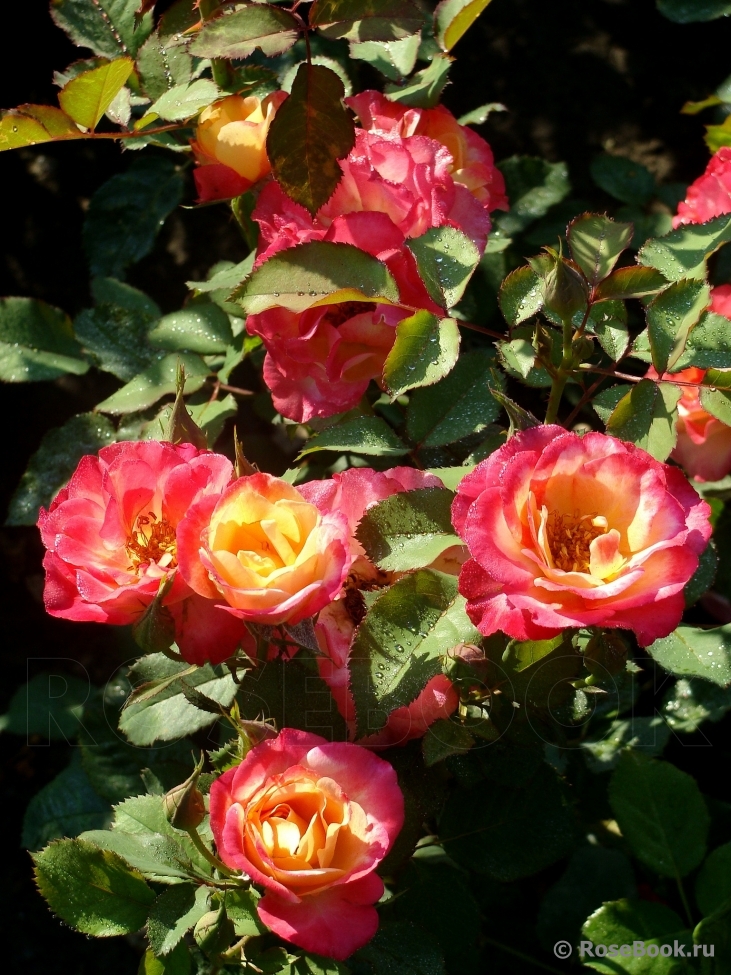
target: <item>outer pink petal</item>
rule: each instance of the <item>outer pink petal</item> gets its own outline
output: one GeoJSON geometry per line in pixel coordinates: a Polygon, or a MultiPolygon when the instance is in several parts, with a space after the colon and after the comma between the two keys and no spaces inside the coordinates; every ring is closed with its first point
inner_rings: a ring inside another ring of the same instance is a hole
{"type": "Polygon", "coordinates": [[[190,508],[185,518],[179,523],[176,533],[178,570],[189,587],[201,596],[215,600],[220,599],[220,593],[211,580],[209,575],[201,560],[200,554],[202,547],[201,535],[209,524],[211,516],[221,495],[209,495],[190,508]]]}
{"type": "Polygon", "coordinates": [[[378,913],[372,905],[383,894],[383,883],[377,875],[371,873],[356,881],[329,888],[319,894],[303,897],[299,903],[289,903],[268,891],[258,905],[258,913],[264,924],[285,940],[308,951],[343,961],[374,937],[378,927],[378,913]]]}
{"type": "Polygon", "coordinates": [[[303,759],[314,748],[327,744],[326,739],[312,733],[288,728],[284,728],[276,738],[266,740],[253,748],[236,770],[231,782],[230,789],[235,801],[245,803],[248,799],[269,777],[283,772],[292,766],[304,764],[303,759]]]}
{"type": "Polygon", "coordinates": [[[207,662],[218,664],[232,655],[241,644],[250,653],[255,653],[255,642],[241,621],[225,611],[223,604],[201,596],[195,593],[187,598],[169,606],[175,620],[176,632],[176,642],[184,659],[189,663],[201,666],[207,662]]]}

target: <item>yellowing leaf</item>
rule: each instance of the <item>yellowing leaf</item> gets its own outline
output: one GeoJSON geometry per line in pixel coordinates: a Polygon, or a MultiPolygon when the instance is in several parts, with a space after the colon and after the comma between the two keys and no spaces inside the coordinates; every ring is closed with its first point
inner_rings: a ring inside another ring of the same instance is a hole
{"type": "Polygon", "coordinates": [[[438,5],[435,11],[435,32],[437,40],[444,51],[448,51],[452,49],[487,6],[491,0],[443,0],[438,5]]]}
{"type": "Polygon", "coordinates": [[[125,84],[134,67],[134,62],[129,58],[124,57],[109,62],[77,76],[67,83],[59,94],[59,103],[64,112],[80,125],[87,129],[94,129],[115,97],[125,84]]]}
{"type": "Polygon", "coordinates": [[[57,108],[50,106],[26,104],[4,113],[0,119],[0,151],[12,149],[53,141],[83,138],[84,135],[64,112],[57,108]]]}

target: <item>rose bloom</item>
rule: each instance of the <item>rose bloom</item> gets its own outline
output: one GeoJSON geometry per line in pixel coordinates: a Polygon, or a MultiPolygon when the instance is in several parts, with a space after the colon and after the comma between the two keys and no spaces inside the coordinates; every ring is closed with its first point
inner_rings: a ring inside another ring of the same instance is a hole
{"type": "Polygon", "coordinates": [[[709,162],[704,173],[687,188],[685,200],[678,205],[678,211],[673,221],[673,227],[676,228],[684,224],[701,224],[723,214],[731,213],[731,147],[722,147],[713,156],[709,162]]]}
{"type": "Polygon", "coordinates": [[[378,915],[373,905],[383,894],[384,884],[374,871],[387,853],[404,823],[404,802],[393,767],[369,751],[351,743],[329,743],[318,735],[286,728],[277,737],[254,746],[240,765],[225,772],[210,788],[210,821],[220,859],[230,868],[242,871],[266,889],[257,909],[262,922],[282,938],[306,950],[342,961],[371,939],[378,928],[378,915]]]}
{"type": "Polygon", "coordinates": [[[677,468],[658,462],[640,448],[597,432],[580,437],[557,426],[539,426],[520,432],[468,474],[458,487],[452,511],[453,525],[468,546],[471,557],[460,573],[460,590],[467,599],[467,615],[485,636],[501,631],[519,640],[552,638],[568,627],[599,626],[634,630],[642,647],[674,631],[684,611],[683,589],[691,577],[711,534],[709,505],[702,501],[677,468]]]}
{"type": "Polygon", "coordinates": [[[468,127],[460,124],[449,110],[441,105],[431,109],[414,108],[390,100],[377,91],[368,90],[345,100],[358,117],[364,129],[384,133],[395,133],[402,136],[423,135],[438,142],[448,150],[452,160],[448,170],[455,182],[465,187],[489,211],[509,208],[503,175],[495,166],[493,153],[488,143],[468,127]]]}
{"type": "MultiPolygon", "coordinates": [[[[706,411],[701,404],[698,384],[702,383],[707,370],[697,367],[691,367],[678,372],[663,374],[663,381],[680,383],[681,397],[678,403],[677,442],[670,456],[682,467],[688,476],[699,482],[720,480],[731,472],[731,428],[706,411]]],[[[658,374],[651,365],[646,374],[647,378],[658,379],[658,374]]]]}
{"type": "Polygon", "coordinates": [[[278,91],[261,100],[254,96],[231,95],[205,108],[199,117],[195,140],[191,144],[198,163],[194,175],[200,203],[238,196],[272,171],[265,147],[268,131],[275,113],[287,96],[285,92],[278,91]]]}
{"type": "MultiPolygon", "coordinates": [[[[399,467],[381,473],[367,468],[350,469],[323,481],[312,481],[302,486],[303,492],[323,509],[341,512],[347,520],[349,542],[353,563],[339,597],[320,612],[315,628],[319,644],[324,656],[317,658],[320,675],[328,685],[338,708],[348,727],[351,737],[355,735],[355,707],[350,687],[349,660],[356,628],[365,615],[365,603],[362,593],[390,585],[399,575],[381,571],[367,557],[355,534],[358,523],[369,508],[395,493],[429,487],[444,487],[439,477],[406,467],[399,467]]],[[[435,675],[411,704],[394,710],[389,716],[386,727],[359,742],[369,748],[382,748],[405,743],[414,738],[422,737],[431,724],[452,714],[458,705],[458,696],[447,676],[435,675]]],[[[434,567],[456,575],[464,557],[462,546],[444,552],[434,567]]]]}
{"type": "Polygon", "coordinates": [[[711,311],[724,317],[731,319],[731,284],[723,284],[712,288],[710,310],[711,311]]]}
{"type": "Polygon", "coordinates": [[[204,497],[191,506],[178,527],[178,556],[181,574],[190,587],[201,596],[225,601],[230,614],[251,622],[272,625],[298,622],[316,613],[337,594],[352,562],[347,543],[347,524],[339,512],[322,512],[297,489],[280,479],[262,472],[236,479],[221,495],[204,497]]]}
{"type": "Polygon", "coordinates": [[[124,625],[136,622],[157,595],[161,582],[173,573],[173,585],[163,601],[175,619],[177,644],[188,663],[218,662],[229,657],[246,636],[243,626],[220,609],[221,600],[202,599],[189,588],[176,570],[178,556],[177,527],[190,506],[203,497],[218,497],[232,478],[232,467],[227,458],[189,445],[147,441],[116,443],[101,450],[97,456],[83,456],[67,487],[61,489],[47,511],[41,507],[38,524],[47,552],[43,562],[46,573],[44,600],[48,614],[66,619],[124,625]]]}

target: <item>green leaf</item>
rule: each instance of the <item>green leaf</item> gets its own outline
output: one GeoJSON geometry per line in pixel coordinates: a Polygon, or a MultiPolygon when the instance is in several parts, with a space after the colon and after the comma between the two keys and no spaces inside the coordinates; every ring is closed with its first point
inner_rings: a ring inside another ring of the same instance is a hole
{"type": "Polygon", "coordinates": [[[112,414],[124,414],[144,410],[156,403],[159,399],[176,391],[176,379],[178,364],[182,363],[186,375],[184,391],[187,395],[200,389],[210,372],[209,368],[199,356],[191,353],[170,354],[159,360],[154,362],[123,387],[97,405],[96,409],[101,412],[112,414]]]}
{"type": "Polygon", "coordinates": [[[613,720],[607,727],[603,727],[582,741],[581,746],[589,769],[596,773],[606,772],[615,768],[621,754],[627,749],[636,749],[648,755],[654,756],[662,753],[669,739],[670,729],[661,717],[634,717],[630,719],[613,720]]]}
{"type": "Polygon", "coordinates": [[[86,309],[79,314],[74,323],[76,335],[94,364],[99,368],[125,381],[130,380],[162,355],[148,344],[148,335],[153,319],[144,314],[111,305],[102,304],[92,309],[86,309]]]}
{"type": "Polygon", "coordinates": [[[176,161],[165,156],[144,156],[134,161],[128,170],[109,179],[92,197],[86,216],[83,232],[84,246],[88,256],[92,276],[122,277],[127,266],[136,262],[148,254],[165,219],[181,200],[183,189],[183,178],[176,161]]]}
{"type": "Polygon", "coordinates": [[[35,676],[26,684],[18,688],[11,699],[8,710],[0,719],[0,730],[27,737],[38,735],[51,740],[64,740],[68,742],[76,733],[83,716],[84,705],[90,694],[90,686],[88,682],[68,675],[44,673],[35,676]]]}
{"type": "Polygon", "coordinates": [[[710,287],[703,282],[690,280],[680,280],[672,284],[654,299],[647,309],[648,331],[653,364],[660,375],[677,363],[683,353],[690,330],[696,323],[710,302],[710,287]]]}
{"type": "Polygon", "coordinates": [[[64,837],[74,837],[85,830],[105,827],[111,819],[111,807],[93,789],[80,761],[80,754],[75,750],[70,765],[34,795],[27,807],[23,819],[22,846],[32,851],[39,850],[52,840],[64,837]]]}
{"type": "Polygon", "coordinates": [[[731,624],[710,629],[698,629],[688,626],[681,626],[667,637],[657,640],[648,647],[648,652],[664,669],[679,676],[701,677],[723,687],[727,687],[731,682],[731,624]]]}
{"type": "Polygon", "coordinates": [[[314,0],[308,19],[310,26],[320,29],[324,36],[334,39],[343,38],[358,42],[394,42],[419,33],[425,18],[417,5],[409,0],[314,0]]]}
{"type": "Polygon", "coordinates": [[[466,727],[448,719],[442,719],[429,726],[422,740],[422,749],[425,765],[430,767],[451,756],[465,754],[474,744],[474,739],[466,727]]]}
{"type": "Polygon", "coordinates": [[[706,854],[706,838],[710,821],[704,800],[694,779],[669,763],[649,758],[631,749],[622,754],[610,781],[609,800],[622,833],[636,857],[660,876],[675,878],[684,876],[700,864],[706,854]]]}
{"type": "Polygon", "coordinates": [[[226,421],[231,418],[236,416],[238,412],[238,405],[236,399],[231,393],[224,398],[219,400],[211,401],[207,396],[201,404],[186,403],[186,407],[194,423],[199,426],[205,435],[208,445],[212,449],[223,431],[226,421]]]}
{"type": "Polygon", "coordinates": [[[539,277],[529,265],[525,265],[510,273],[501,284],[498,299],[502,314],[510,326],[515,326],[532,317],[540,310],[543,304],[543,293],[539,277]]]}
{"type": "Polygon", "coordinates": [[[331,299],[328,303],[384,299],[389,303],[397,303],[399,299],[398,288],[384,264],[352,245],[319,241],[313,241],[279,252],[262,264],[231,297],[240,302],[248,314],[258,314],[273,307],[283,307],[295,312],[302,312],[327,297],[331,299]]]}
{"type": "Polygon", "coordinates": [[[58,95],[60,107],[78,124],[87,129],[93,130],[105,113],[118,93],[124,86],[134,68],[134,63],[131,58],[123,57],[84,72],[68,82],[58,95]]]}
{"type": "Polygon", "coordinates": [[[493,397],[506,412],[510,422],[510,427],[508,433],[508,440],[515,431],[527,429],[540,424],[535,416],[508,397],[504,393],[497,383],[502,378],[496,369],[491,369],[492,377],[490,381],[490,392],[493,397]]]}
{"type": "MultiPolygon", "coordinates": [[[[153,654],[140,659],[131,670],[131,676],[145,682],[174,678],[156,695],[145,700],[133,697],[122,713],[119,726],[132,743],[138,745],[148,745],[157,740],[172,741],[190,734],[213,723],[215,716],[201,710],[188,703],[176,676],[190,668],[169,659],[162,654],[153,654]]],[[[207,664],[184,676],[186,682],[207,696],[227,707],[235,697],[236,687],[232,677],[219,666],[215,667],[207,664]]]]}
{"type": "MultiPolygon", "coordinates": [[[[322,65],[303,63],[298,70],[290,95],[277,112],[270,126],[267,138],[267,151],[274,175],[290,198],[305,207],[313,214],[332,196],[343,175],[337,161],[346,157],[354,145],[355,133],[352,119],[343,105],[344,89],[343,82],[335,72],[322,65]]],[[[257,5],[246,10],[258,9],[261,5],[257,5]]]]}
{"type": "Polygon", "coordinates": [[[357,528],[356,535],[370,559],[385,571],[401,572],[430,565],[448,547],[461,544],[451,524],[451,509],[454,493],[444,488],[433,487],[398,493],[367,509],[357,528]]]}
{"type": "Polygon", "coordinates": [[[677,441],[677,432],[675,428],[676,407],[682,393],[679,387],[669,383],[643,379],[633,387],[619,402],[607,421],[606,434],[634,443],[648,452],[658,460],[663,461],[669,456],[677,441]]]}
{"type": "Polygon", "coordinates": [[[603,154],[593,158],[590,167],[591,175],[597,185],[610,195],[624,203],[643,205],[649,201],[656,189],[655,179],[646,167],[622,156],[603,154]]]}
{"type": "Polygon", "coordinates": [[[454,227],[445,226],[432,228],[420,237],[410,239],[407,244],[416,259],[420,275],[431,298],[442,307],[450,308],[459,302],[472,275],[480,260],[480,254],[474,243],[463,233],[454,227]]]}
{"type": "Polygon", "coordinates": [[[483,780],[469,788],[459,787],[452,792],[439,825],[439,835],[446,852],[462,866],[500,881],[508,882],[533,874],[564,856],[573,847],[576,835],[573,815],[563,785],[553,769],[540,761],[526,778],[487,785],[483,780]]]}
{"type": "Polygon", "coordinates": [[[225,898],[225,905],[227,915],[234,925],[235,932],[238,937],[251,936],[263,933],[267,930],[258,918],[257,906],[260,896],[252,887],[248,889],[235,889],[227,892],[225,898]]]}
{"type": "Polygon", "coordinates": [[[151,949],[147,949],[141,960],[137,975],[191,975],[191,956],[186,944],[179,944],[172,952],[165,956],[157,958],[151,949]]]}
{"type": "Polygon", "coordinates": [[[499,671],[501,681],[507,680],[503,692],[521,707],[529,707],[538,711],[559,707],[573,697],[573,688],[570,682],[579,676],[582,666],[582,658],[564,635],[549,640],[537,641],[511,641],[502,657],[502,666],[499,671]]]}
{"type": "Polygon", "coordinates": [[[15,109],[0,113],[0,151],[40,144],[47,142],[77,139],[86,137],[66,114],[59,109],[52,106],[24,104],[15,109]]]}
{"type": "Polygon", "coordinates": [[[587,213],[575,218],[568,226],[567,234],[572,257],[584,273],[591,287],[595,287],[611,273],[622,252],[628,247],[633,235],[632,224],[616,222],[605,215],[587,213]]]}
{"type": "Polygon", "coordinates": [[[222,95],[214,81],[206,79],[198,79],[191,82],[175,86],[164,92],[147,111],[166,121],[181,121],[196,115],[204,108],[208,106],[222,95]]]}
{"type": "Polygon", "coordinates": [[[161,36],[160,31],[155,31],[140,48],[137,57],[137,68],[144,91],[153,102],[162,96],[165,92],[174,87],[184,85],[191,80],[193,60],[184,47],[169,41],[167,37],[161,36]]]}
{"type": "Polygon", "coordinates": [[[638,253],[637,259],[640,264],[657,269],[670,281],[678,281],[684,278],[704,279],[706,274],[706,259],[724,244],[731,240],[731,215],[722,215],[702,224],[684,225],[660,238],[648,241],[638,253]]]}
{"type": "MultiPolygon", "coordinates": [[[[604,904],[589,917],[582,929],[582,936],[596,945],[628,945],[633,946],[634,942],[643,942],[645,946],[659,946],[679,940],[682,944],[689,945],[691,933],[686,930],[679,916],[664,904],[641,900],[622,899],[604,904]]],[[[675,975],[686,970],[683,963],[679,963],[671,956],[656,955],[599,957],[595,952],[592,957],[585,952],[580,956],[583,964],[607,975],[621,975],[624,971],[630,975],[675,975]]]]}
{"type": "Polygon", "coordinates": [[[592,406],[601,419],[606,425],[618,404],[631,390],[630,386],[626,384],[619,384],[603,390],[594,397],[592,401],[592,406]]]}
{"type": "Polygon", "coordinates": [[[148,943],[157,956],[168,955],[201,917],[209,911],[208,900],[210,889],[204,886],[196,887],[186,884],[171,886],[157,897],[150,911],[147,926],[148,943]]]}
{"type": "Polygon", "coordinates": [[[708,21],[731,14],[731,2],[727,0],[657,0],[657,6],[659,11],[672,21],[683,24],[702,21],[708,21]]]}
{"type": "Polygon", "coordinates": [[[149,341],[156,346],[174,351],[183,350],[204,354],[224,353],[233,340],[229,317],[218,305],[205,301],[193,303],[182,309],[164,316],[149,333],[149,341]]]}
{"type": "Polygon", "coordinates": [[[51,0],[51,14],[56,24],[63,29],[77,46],[88,47],[98,55],[115,59],[124,54],[134,55],[149,35],[153,24],[152,14],[148,11],[138,21],[135,15],[140,5],[140,0],[51,0]]]}
{"type": "Polygon", "coordinates": [[[660,272],[650,267],[633,267],[619,268],[601,282],[594,293],[594,301],[621,300],[643,297],[658,293],[668,286],[668,282],[660,272]]]}
{"type": "Polygon", "coordinates": [[[91,280],[91,290],[96,305],[110,305],[152,320],[159,318],[162,313],[156,302],[143,292],[128,284],[111,277],[97,277],[91,280]]]}
{"type": "Polygon", "coordinates": [[[394,397],[415,388],[433,385],[451,371],[457,361],[460,343],[460,333],[456,322],[449,318],[440,319],[427,311],[422,310],[398,323],[394,343],[384,363],[383,372],[383,381],[394,397]]]}
{"type": "MultiPolygon", "coordinates": [[[[132,835],[120,829],[94,830],[83,833],[78,839],[120,857],[127,865],[155,883],[177,885],[196,876],[194,865],[177,839],[160,833],[151,834],[142,836],[132,835]]],[[[138,797],[153,800],[157,805],[162,806],[162,798],[158,796],[138,797]]],[[[203,860],[203,869],[210,873],[210,869],[203,860]]]]}
{"type": "Polygon", "coordinates": [[[433,447],[451,443],[484,429],[497,418],[501,408],[491,394],[487,383],[491,378],[489,371],[495,360],[488,352],[476,351],[463,354],[449,375],[434,386],[417,390],[411,395],[407,415],[407,433],[412,440],[424,447],[433,447]]]}
{"type": "Polygon", "coordinates": [[[439,102],[442,91],[447,83],[449,70],[453,59],[447,55],[437,54],[432,59],[428,67],[417,72],[401,86],[391,84],[385,86],[385,94],[389,99],[411,107],[430,108],[435,107],[439,102]]]}
{"type": "Polygon", "coordinates": [[[703,379],[704,386],[700,390],[700,402],[704,409],[727,425],[731,425],[731,376],[726,372],[714,369],[708,369],[703,379]],[[708,388],[709,385],[716,388],[708,388]]]}
{"type": "Polygon", "coordinates": [[[438,945],[430,934],[422,928],[408,922],[397,922],[382,925],[373,939],[349,960],[349,967],[353,967],[354,975],[435,975],[447,975],[443,958],[438,945]]]}
{"type": "Polygon", "coordinates": [[[695,891],[696,901],[700,910],[703,915],[710,915],[715,911],[727,900],[731,898],[731,841],[715,849],[704,862],[696,880],[695,891]]]}
{"type": "Polygon", "coordinates": [[[693,932],[693,939],[695,945],[713,946],[711,957],[715,957],[715,961],[708,961],[705,948],[703,950],[701,966],[702,975],[728,975],[731,971],[731,899],[725,902],[709,917],[703,919],[693,932]]]}
{"type": "Polygon", "coordinates": [[[401,456],[408,453],[409,449],[380,417],[358,417],[329,428],[314,436],[309,440],[299,456],[302,457],[311,452],[325,449],[334,451],[379,456],[401,456]]]}
{"type": "Polygon", "coordinates": [[[481,639],[465,614],[464,599],[458,594],[456,578],[434,570],[422,569],[399,580],[377,598],[358,628],[350,654],[351,688],[356,707],[358,735],[362,736],[379,730],[384,726],[391,711],[414,701],[427,682],[441,670],[441,659],[449,649],[461,642],[472,642],[481,639]]]}
{"type": "MultiPolygon", "coordinates": [[[[173,828],[167,819],[162,795],[144,795],[129,798],[115,807],[112,833],[129,838],[136,837],[144,841],[154,840],[161,837],[179,846],[182,851],[182,858],[190,861],[207,876],[211,869],[210,864],[186,834],[173,828]]],[[[199,834],[209,848],[212,842],[212,835],[209,823],[205,821],[198,828],[199,834]]]]}
{"type": "Polygon", "coordinates": [[[597,303],[592,305],[587,322],[587,332],[595,334],[603,350],[615,361],[621,358],[627,350],[629,343],[629,336],[627,328],[627,311],[624,302],[618,300],[597,303]]]}
{"type": "Polygon", "coordinates": [[[711,539],[699,557],[698,568],[684,588],[684,596],[686,608],[690,608],[710,589],[714,582],[718,567],[718,555],[715,541],[711,539]]]}
{"type": "Polygon", "coordinates": [[[367,41],[362,42],[350,41],[350,58],[366,61],[392,81],[397,81],[410,74],[414,67],[421,41],[421,34],[417,33],[399,40],[389,42],[367,41]]]}
{"type": "Polygon", "coordinates": [[[89,365],[82,360],[80,347],[74,338],[70,320],[62,311],[37,299],[10,297],[0,299],[0,380],[4,382],[17,382],[51,380],[68,373],[82,375],[88,371],[89,365]]]}
{"type": "Polygon", "coordinates": [[[236,264],[229,261],[219,262],[208,271],[209,277],[204,281],[186,281],[187,286],[197,294],[215,292],[220,292],[225,297],[252,273],[256,252],[252,251],[244,260],[236,264]]]}
{"type": "Polygon", "coordinates": [[[95,414],[88,413],[74,416],[59,428],[53,428],[46,432],[37,450],[32,456],[10,503],[6,525],[33,525],[37,522],[39,507],[48,505],[62,487],[66,484],[84,455],[97,453],[101,448],[114,442],[115,436],[114,428],[106,418],[95,414]]]}
{"type": "Polygon", "coordinates": [[[707,311],[702,314],[699,321],[690,331],[683,354],[675,364],[674,370],[679,371],[692,365],[705,369],[711,368],[722,369],[731,368],[731,330],[729,330],[729,320],[723,316],[707,311]]]}
{"type": "Polygon", "coordinates": [[[156,895],[138,872],[130,869],[120,857],[109,851],[100,850],[89,843],[76,839],[68,839],[55,842],[34,856],[36,882],[52,911],[68,924],[80,932],[98,937],[135,933],[146,921],[148,908],[156,895]]]}
{"type": "Polygon", "coordinates": [[[264,3],[257,3],[239,9],[210,21],[203,26],[190,47],[190,53],[198,57],[211,58],[245,59],[258,49],[267,57],[273,57],[289,49],[296,41],[299,31],[298,21],[289,11],[264,3]]]}
{"type": "Polygon", "coordinates": [[[679,679],[670,690],[663,703],[662,714],[672,730],[688,733],[695,732],[705,720],[719,722],[731,708],[731,688],[723,689],[703,679],[679,679]]]}
{"type": "Polygon", "coordinates": [[[505,177],[507,193],[511,204],[509,212],[495,216],[495,222],[505,234],[510,235],[522,230],[535,220],[545,215],[552,206],[558,203],[568,195],[571,190],[566,163],[560,162],[552,164],[540,158],[528,156],[513,156],[501,162],[498,167],[505,177]]]}
{"type": "Polygon", "coordinates": [[[491,0],[441,0],[434,12],[435,37],[444,51],[450,51],[489,4],[491,0]]]}

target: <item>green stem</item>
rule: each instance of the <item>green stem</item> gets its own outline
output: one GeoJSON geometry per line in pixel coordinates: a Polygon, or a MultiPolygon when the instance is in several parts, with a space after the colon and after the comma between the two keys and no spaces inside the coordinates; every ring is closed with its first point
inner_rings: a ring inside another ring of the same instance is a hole
{"type": "Polygon", "coordinates": [[[676,881],[680,897],[688,923],[692,930],[694,927],[694,923],[689,905],[680,876],[676,872],[676,881]]]}
{"type": "Polygon", "coordinates": [[[208,862],[222,873],[228,876],[232,876],[233,872],[206,847],[196,829],[192,827],[186,830],[186,831],[196,848],[205,858],[208,862]]]}
{"type": "Polygon", "coordinates": [[[560,403],[573,361],[572,352],[572,340],[573,326],[570,319],[564,319],[563,326],[562,351],[563,351],[562,360],[553,379],[544,421],[546,425],[556,422],[560,403]]]}
{"type": "Polygon", "coordinates": [[[504,952],[512,955],[526,962],[556,975],[565,975],[565,973],[537,959],[518,950],[489,937],[483,935],[482,940],[504,952]]]}

